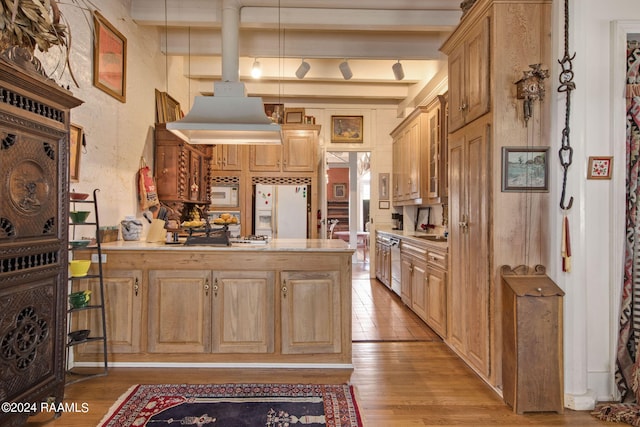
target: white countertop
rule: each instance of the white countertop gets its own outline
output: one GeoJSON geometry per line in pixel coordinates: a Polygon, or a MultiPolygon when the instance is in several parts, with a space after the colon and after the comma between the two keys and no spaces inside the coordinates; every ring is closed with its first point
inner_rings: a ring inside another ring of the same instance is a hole
{"type": "MultiPolygon", "coordinates": [[[[267,243],[259,244],[235,243],[230,246],[196,245],[173,244],[157,243],[149,243],[145,241],[125,241],[121,240],[102,244],[102,249],[107,251],[116,250],[126,250],[181,251],[300,251],[323,252],[354,252],[355,249],[349,247],[347,243],[339,239],[274,239],[267,243]]],[[[184,238],[180,240],[184,243],[184,238]]]]}
{"type": "Polygon", "coordinates": [[[436,240],[438,241],[424,239],[418,236],[436,236],[435,234],[416,231],[410,230],[396,230],[388,228],[383,228],[381,229],[376,229],[376,232],[384,233],[396,236],[402,239],[410,240],[414,243],[419,243],[425,246],[437,247],[438,248],[446,251],[448,248],[448,240],[436,240]]]}

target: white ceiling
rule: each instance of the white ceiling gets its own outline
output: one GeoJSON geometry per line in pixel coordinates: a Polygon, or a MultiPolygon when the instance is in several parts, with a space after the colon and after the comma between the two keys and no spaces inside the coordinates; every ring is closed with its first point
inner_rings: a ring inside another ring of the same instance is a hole
{"type": "MultiPolygon", "coordinates": [[[[237,2],[240,9],[239,60],[239,78],[246,84],[249,94],[262,96],[266,103],[284,99],[311,102],[384,103],[409,107],[420,102],[420,97],[433,77],[446,71],[446,58],[438,49],[460,20],[460,0],[288,0],[223,0],[237,2]],[[345,81],[339,71],[338,64],[346,58],[353,72],[353,78],[345,81]],[[250,69],[255,59],[261,63],[264,75],[258,82],[250,77],[250,69]],[[303,80],[297,79],[295,73],[303,58],[312,66],[303,80]],[[395,81],[391,68],[400,59],[405,73],[404,81],[395,81]]],[[[190,75],[201,92],[211,91],[213,81],[221,79],[221,0],[131,0],[131,16],[140,25],[158,26],[161,36],[161,50],[185,58],[185,74],[190,75]]]]}

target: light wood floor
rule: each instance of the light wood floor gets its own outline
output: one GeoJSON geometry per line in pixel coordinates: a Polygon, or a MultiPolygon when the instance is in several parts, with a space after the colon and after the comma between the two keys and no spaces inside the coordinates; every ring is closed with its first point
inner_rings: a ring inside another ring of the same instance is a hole
{"type": "Polygon", "coordinates": [[[351,382],[356,388],[358,404],[366,427],[401,427],[446,425],[453,426],[497,426],[536,425],[551,426],[566,425],[583,426],[598,425],[623,426],[619,424],[600,422],[585,412],[566,410],[563,415],[551,413],[516,415],[503,402],[500,397],[483,382],[425,325],[414,315],[404,308],[398,298],[377,281],[368,279],[368,264],[354,264],[353,357],[354,370],[301,370],[169,369],[152,369],[112,368],[108,376],[94,379],[69,386],[66,390],[66,402],[80,404],[86,402],[90,410],[86,413],[68,413],[53,421],[51,414],[43,413],[30,419],[28,426],[70,426],[87,427],[97,425],[114,401],[132,385],[139,383],[230,383],[251,382],[322,383],[351,382]]]}

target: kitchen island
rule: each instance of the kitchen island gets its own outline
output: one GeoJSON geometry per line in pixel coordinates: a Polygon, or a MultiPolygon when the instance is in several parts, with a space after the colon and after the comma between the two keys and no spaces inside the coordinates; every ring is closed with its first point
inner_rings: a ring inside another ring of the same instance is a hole
{"type": "MultiPolygon", "coordinates": [[[[240,243],[229,246],[191,246],[135,241],[119,241],[102,245],[105,298],[107,325],[108,358],[111,366],[237,366],[256,367],[351,368],[351,261],[354,250],[341,240],[276,239],[267,243],[257,244],[240,243]]],[[[91,366],[100,360],[101,347],[91,342],[73,347],[76,366],[91,366]]],[[[79,326],[95,331],[99,330],[100,320],[93,309],[78,313],[79,326]]],[[[90,289],[95,299],[92,303],[99,302],[99,282],[97,278],[74,279],[74,290],[90,289]]],[[[94,251],[87,249],[74,252],[75,259],[89,259],[94,251]]]]}

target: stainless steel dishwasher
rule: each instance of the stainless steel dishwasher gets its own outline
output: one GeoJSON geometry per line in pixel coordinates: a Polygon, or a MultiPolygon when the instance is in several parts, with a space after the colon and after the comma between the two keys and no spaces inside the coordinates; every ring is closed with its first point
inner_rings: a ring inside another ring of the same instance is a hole
{"type": "Polygon", "coordinates": [[[390,244],[391,264],[391,288],[397,295],[401,296],[401,271],[400,248],[400,239],[397,237],[391,236],[389,240],[390,244]]]}

